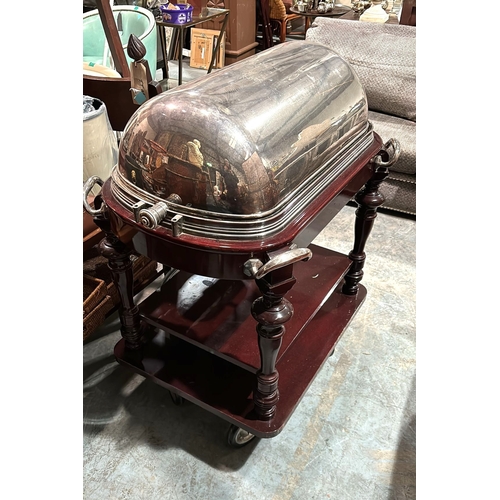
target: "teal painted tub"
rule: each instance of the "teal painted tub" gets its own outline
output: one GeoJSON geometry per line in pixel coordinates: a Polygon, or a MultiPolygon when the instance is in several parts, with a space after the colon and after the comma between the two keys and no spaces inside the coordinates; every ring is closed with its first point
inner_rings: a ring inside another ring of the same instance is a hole
{"type": "MultiPolygon", "coordinates": [[[[155,19],[151,11],[138,6],[126,5],[113,6],[113,12],[116,23],[119,11],[121,14],[122,26],[123,30],[120,35],[127,60],[129,63],[133,61],[127,54],[126,48],[130,34],[135,34],[142,42],[146,48],[146,59],[150,68],[152,77],[154,80],[157,67],[157,32],[155,19]]],[[[109,59],[103,62],[103,56],[105,48],[105,35],[99,14],[97,9],[83,14],[83,62],[92,62],[96,64],[100,64],[110,67],[109,59]]],[[[109,49],[107,54],[110,55],[109,49]]]]}

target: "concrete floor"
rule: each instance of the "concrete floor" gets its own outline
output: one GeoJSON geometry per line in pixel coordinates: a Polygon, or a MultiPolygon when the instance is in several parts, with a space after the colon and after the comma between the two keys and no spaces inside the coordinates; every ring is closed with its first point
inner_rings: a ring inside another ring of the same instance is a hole
{"type": "MultiPolygon", "coordinates": [[[[416,498],[415,456],[416,438],[415,380],[416,370],[415,312],[416,272],[416,221],[380,212],[366,248],[367,258],[363,282],[369,292],[366,300],[281,433],[272,439],[255,439],[241,450],[228,447],[225,440],[226,422],[191,403],[175,406],[166,390],[118,365],[113,358],[113,347],[120,337],[118,320],[115,314],[84,345],[83,475],[85,500],[120,499],[143,500],[262,500],[334,499],[339,500],[406,500],[416,498]]],[[[352,246],[354,207],[346,206],[313,243],[347,253],[352,246]]]]}
{"type": "MultiPolygon", "coordinates": [[[[156,72],[156,81],[160,82],[163,90],[164,91],[178,87],[178,61],[172,60],[168,62],[169,71],[168,75],[169,75],[168,79],[163,79],[162,69],[158,69],[156,72]]],[[[202,77],[207,74],[207,70],[191,67],[189,64],[189,58],[185,57],[184,56],[182,68],[182,82],[186,83],[202,77]]],[[[217,69],[213,69],[212,73],[217,71],[217,69]]]]}

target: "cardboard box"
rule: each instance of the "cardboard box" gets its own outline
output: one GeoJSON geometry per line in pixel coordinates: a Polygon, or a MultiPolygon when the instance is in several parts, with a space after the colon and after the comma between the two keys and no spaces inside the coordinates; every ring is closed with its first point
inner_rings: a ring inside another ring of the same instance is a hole
{"type": "MultiPolygon", "coordinates": [[[[191,28],[191,46],[190,67],[199,68],[208,70],[213,52],[215,48],[220,34],[218,30],[203,29],[197,28],[191,28]]],[[[214,65],[214,68],[220,68],[224,67],[225,59],[225,35],[224,33],[214,65]]]]}

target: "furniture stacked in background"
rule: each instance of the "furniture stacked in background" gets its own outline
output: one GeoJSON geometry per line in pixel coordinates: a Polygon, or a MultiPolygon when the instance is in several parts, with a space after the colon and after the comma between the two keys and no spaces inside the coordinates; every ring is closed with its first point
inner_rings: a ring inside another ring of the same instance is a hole
{"type": "MultiPolygon", "coordinates": [[[[108,259],[102,256],[99,249],[99,245],[105,236],[102,230],[95,224],[91,215],[84,208],[83,213],[83,341],[87,340],[96,330],[120,305],[120,298],[117,289],[112,280],[112,275],[108,265],[108,259]]],[[[133,275],[133,293],[138,293],[160,275],[162,270],[157,262],[147,257],[136,254],[131,255],[133,275]]],[[[94,198],[90,196],[88,201],[94,207],[94,198]]]]}
{"type": "MultiPolygon", "coordinates": [[[[255,54],[258,43],[256,40],[256,5],[255,0],[205,0],[200,3],[208,8],[229,9],[229,16],[226,29],[225,50],[225,66],[246,58],[255,54]]],[[[223,20],[220,17],[202,24],[200,27],[204,29],[210,29],[220,31],[223,20]]]]}
{"type": "Polygon", "coordinates": [[[305,32],[309,24],[309,19],[299,14],[292,12],[295,0],[258,0],[256,3],[256,39],[260,42],[258,51],[267,49],[278,43],[284,43],[289,36],[298,36],[303,37],[305,32]]]}
{"type": "MultiPolygon", "coordinates": [[[[280,43],[284,43],[286,40],[288,28],[289,26],[289,34],[299,34],[291,31],[291,22],[295,20],[302,20],[302,16],[291,12],[290,9],[293,5],[293,0],[270,0],[270,20],[273,31],[276,31],[280,43]]],[[[303,34],[304,30],[300,33],[303,34]]]]}
{"type": "MultiPolygon", "coordinates": [[[[96,4],[110,50],[113,56],[120,77],[83,76],[83,94],[100,100],[106,105],[106,112],[112,131],[121,132],[132,115],[140,106],[134,101],[131,90],[134,86],[134,78],[124,52],[110,4],[104,0],[96,0],[96,4]]],[[[98,246],[105,234],[95,224],[91,216],[83,209],[83,340],[88,339],[104,321],[119,305],[120,300],[105,258],[100,255],[98,246]]],[[[134,278],[134,293],[139,292],[158,275],[156,262],[146,257],[136,255],[132,255],[134,278]]],[[[136,62],[135,67],[144,64],[147,77],[149,98],[157,95],[161,90],[151,76],[148,64],[145,60],[146,50],[144,44],[135,36],[131,34],[126,52],[136,62]]],[[[90,149],[95,152],[95,148],[90,149]]]]}
{"type": "Polygon", "coordinates": [[[186,37],[189,32],[190,60],[190,66],[206,69],[210,73],[214,67],[223,67],[225,62],[225,48],[226,28],[230,13],[229,9],[206,9],[206,12],[191,15],[191,20],[184,23],[178,23],[171,20],[167,21],[157,18],[156,22],[161,42],[161,51],[163,55],[163,80],[169,79],[168,60],[177,59],[178,75],[178,86],[182,85],[183,51],[186,44],[186,37]],[[222,21],[216,30],[202,28],[217,20],[222,21]]]}
{"type": "MultiPolygon", "coordinates": [[[[104,0],[96,0],[97,8],[108,46],[118,73],[122,77],[91,76],[84,74],[83,79],[83,94],[89,96],[100,99],[105,105],[111,126],[114,131],[121,132],[132,115],[138,108],[138,104],[135,100],[131,91],[137,85],[126,56],[110,4],[104,0]]],[[[147,94],[148,99],[162,92],[159,84],[154,80],[153,75],[156,69],[152,72],[145,58],[146,54],[146,49],[144,45],[137,37],[132,34],[127,47],[127,55],[138,65],[140,60],[145,67],[147,94]]]]}
{"type": "Polygon", "coordinates": [[[373,23],[327,18],[316,18],[307,32],[306,39],[330,47],[354,68],[366,92],[369,108],[369,119],[384,142],[391,138],[397,139],[401,147],[400,159],[390,168],[390,173],[379,189],[386,198],[383,208],[416,216],[416,26],[373,23]]]}

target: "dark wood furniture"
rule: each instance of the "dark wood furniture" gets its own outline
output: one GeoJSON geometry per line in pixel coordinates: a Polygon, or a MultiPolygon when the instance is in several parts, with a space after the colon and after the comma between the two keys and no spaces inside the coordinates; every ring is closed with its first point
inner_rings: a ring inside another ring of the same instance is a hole
{"type": "MultiPolygon", "coordinates": [[[[286,41],[287,31],[287,24],[296,19],[301,19],[302,16],[293,12],[287,13],[286,8],[282,0],[271,0],[270,15],[269,19],[272,25],[276,25],[278,29],[278,34],[280,43],[284,43],[286,41]]],[[[296,33],[290,33],[293,34],[298,34],[296,33]]]]}
{"type": "MultiPolygon", "coordinates": [[[[254,55],[258,44],[256,40],[256,4],[255,0],[205,0],[202,2],[207,8],[228,9],[230,12],[226,28],[225,55],[225,64],[228,65],[248,57],[254,55]]],[[[200,27],[207,29],[219,30],[222,20],[219,18],[203,23],[200,27]]]]}
{"type": "Polygon", "coordinates": [[[257,15],[256,18],[256,37],[259,30],[259,25],[261,30],[262,36],[262,49],[267,49],[273,46],[273,32],[271,23],[270,18],[270,0],[259,0],[256,4],[257,15]]]}
{"type": "MultiPolygon", "coordinates": [[[[83,251],[83,291],[84,295],[83,306],[83,340],[90,338],[109,316],[117,310],[120,300],[116,287],[112,281],[111,273],[107,264],[107,260],[101,256],[97,245],[89,249],[83,251]]],[[[145,256],[133,255],[133,293],[136,294],[140,292],[161,274],[161,270],[157,270],[158,264],[145,256]]]]}
{"type": "MultiPolygon", "coordinates": [[[[84,254],[101,241],[104,236],[100,228],[96,226],[91,215],[84,209],[83,212],[83,252],[84,254]]],[[[94,200],[90,200],[91,202],[94,200]]]]}
{"type": "Polygon", "coordinates": [[[107,210],[94,216],[94,221],[106,235],[101,244],[101,253],[108,258],[113,278],[121,297],[120,317],[122,338],[115,347],[115,356],[119,363],[169,390],[177,401],[189,400],[231,423],[229,443],[237,447],[253,437],[271,438],[281,431],[351,320],[365,299],[366,289],[360,284],[365,260],[364,248],[383,198],[377,189],[388,173],[386,152],[379,137],[375,133],[375,141],[365,152],[308,205],[300,217],[283,232],[262,241],[251,242],[226,241],[224,247],[209,245],[200,237],[187,238],[180,243],[155,229],[138,228],[132,214],[115,199],[109,179],[103,186],[96,205],[103,199],[107,210]],[[313,256],[309,262],[297,264],[300,259],[272,270],[263,278],[247,279],[215,279],[220,276],[241,276],[242,264],[250,258],[279,258],[291,240],[300,245],[308,243],[354,196],[358,205],[353,249],[348,256],[310,244],[313,256]],[[129,257],[133,250],[176,268],[166,272],[168,279],[160,292],[153,294],[140,305],[134,304],[132,268],[129,257]]]}
{"type": "MultiPolygon", "coordinates": [[[[138,105],[134,103],[131,93],[131,78],[111,78],[103,77],[83,76],[83,94],[97,98],[104,102],[111,126],[114,131],[123,131],[129,119],[138,110],[138,105]]],[[[150,98],[161,93],[162,90],[158,83],[151,80],[148,85],[148,90],[150,98]]]]}
{"type": "Polygon", "coordinates": [[[182,85],[182,49],[184,45],[186,30],[192,27],[204,24],[210,21],[218,18],[222,18],[222,22],[218,27],[219,34],[216,46],[213,51],[211,61],[207,73],[211,72],[214,66],[217,54],[218,54],[223,35],[224,35],[230,12],[228,9],[218,9],[213,8],[209,9],[205,9],[197,15],[193,15],[192,21],[182,24],[178,24],[168,23],[157,19],[156,23],[160,30],[160,36],[163,58],[163,77],[168,79],[168,60],[173,59],[173,52],[171,49],[167,55],[166,40],[166,28],[172,28],[176,36],[171,38],[174,43],[170,46],[177,48],[178,71],[178,85],[182,85]]]}
{"type": "Polygon", "coordinates": [[[403,2],[400,20],[400,24],[416,26],[416,0],[403,0],[403,2]]]}

